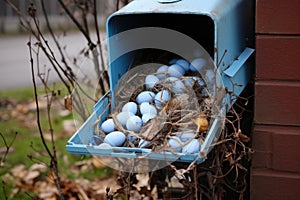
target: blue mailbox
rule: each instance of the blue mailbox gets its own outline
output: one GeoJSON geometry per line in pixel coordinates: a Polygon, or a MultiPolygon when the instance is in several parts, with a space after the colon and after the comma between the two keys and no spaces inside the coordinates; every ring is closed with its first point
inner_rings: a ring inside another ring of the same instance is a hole
{"type": "MultiPolygon", "coordinates": [[[[147,155],[151,149],[122,147],[103,148],[99,146],[89,146],[89,139],[94,133],[94,124],[98,117],[103,121],[110,112],[109,101],[114,107],[114,92],[120,79],[124,74],[135,66],[150,62],[157,63],[163,63],[179,55],[188,60],[197,53],[197,47],[193,46],[195,41],[206,51],[217,67],[219,73],[224,85],[228,91],[238,95],[242,92],[253,75],[253,64],[252,60],[254,33],[254,9],[253,0],[136,0],[109,16],[106,26],[108,44],[110,87],[109,95],[104,96],[95,104],[93,113],[89,118],[69,140],[66,146],[67,150],[72,153],[127,158],[136,158],[141,155],[147,155]],[[188,45],[181,45],[190,41],[194,41],[188,45]]],[[[156,153],[149,155],[146,159],[166,159],[170,161],[191,162],[196,159],[199,163],[204,161],[206,156],[212,148],[213,144],[217,141],[224,124],[220,120],[216,119],[211,122],[209,130],[200,151],[203,153],[187,154],[179,153],[179,157],[168,153],[164,154],[156,153]]],[[[226,105],[220,105],[220,112],[225,112],[229,110],[235,100],[227,95],[224,99],[226,105]]]]}

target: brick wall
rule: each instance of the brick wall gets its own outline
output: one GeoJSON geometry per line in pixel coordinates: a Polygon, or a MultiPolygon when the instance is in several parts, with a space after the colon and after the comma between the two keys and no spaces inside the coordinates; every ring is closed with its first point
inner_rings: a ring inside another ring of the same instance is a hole
{"type": "Polygon", "coordinates": [[[300,0],[256,0],[256,70],[255,93],[255,124],[253,134],[253,146],[255,153],[253,157],[251,173],[251,199],[256,200],[280,200],[284,199],[293,200],[300,199],[300,0]]]}

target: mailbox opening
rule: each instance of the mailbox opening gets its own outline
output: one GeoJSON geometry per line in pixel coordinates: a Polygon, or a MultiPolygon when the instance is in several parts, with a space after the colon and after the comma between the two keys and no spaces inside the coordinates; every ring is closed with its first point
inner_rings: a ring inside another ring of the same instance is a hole
{"type": "Polygon", "coordinates": [[[144,27],[160,27],[174,30],[182,33],[190,37],[196,41],[206,49],[206,51],[210,54],[213,59],[214,55],[214,21],[210,17],[205,15],[187,14],[160,13],[149,13],[147,14],[139,14],[117,15],[110,18],[108,22],[108,37],[110,37],[121,32],[132,29],[144,27]]]}
{"type": "MultiPolygon", "coordinates": [[[[90,144],[88,139],[94,136],[95,122],[100,117],[100,124],[108,116],[114,107],[114,93],[120,79],[133,68],[149,63],[171,64],[169,60],[183,58],[179,52],[183,47],[183,51],[189,52],[189,48],[177,44],[178,39],[167,35],[161,36],[157,30],[164,29],[164,33],[177,32],[197,42],[205,50],[207,55],[218,67],[218,71],[225,86],[229,92],[234,92],[237,96],[243,91],[252,75],[252,64],[248,61],[254,50],[249,48],[253,31],[251,1],[221,0],[213,0],[204,3],[192,0],[176,1],[176,3],[160,3],[154,0],[136,0],[112,15],[107,21],[108,54],[109,58],[110,92],[98,101],[94,107],[94,111],[90,117],[67,143],[67,150],[73,153],[114,157],[118,159],[133,160],[129,168],[137,166],[137,170],[143,170],[138,167],[145,167],[144,171],[149,170],[148,165],[135,166],[135,162],[140,162],[140,158],[165,161],[164,165],[174,161],[185,162],[203,162],[209,152],[217,141],[224,124],[218,117],[211,121],[209,129],[200,150],[195,153],[180,153],[176,155],[169,153],[157,153],[148,148],[114,146],[109,148],[90,144]],[[167,41],[170,48],[157,48],[154,44],[163,43],[167,41]],[[226,56],[222,58],[223,52],[227,52],[226,56]],[[133,32],[140,29],[145,32],[133,32]]],[[[219,104],[220,113],[225,113],[232,105],[231,98],[227,95],[226,106],[219,104]]],[[[190,54],[190,60],[198,56],[190,54]]],[[[123,167],[129,163],[124,162],[123,167]]]]}
{"type": "MultiPolygon", "coordinates": [[[[158,63],[166,65],[169,65],[171,60],[180,59],[182,55],[179,55],[171,51],[175,49],[164,49],[143,47],[144,40],[148,40],[147,35],[153,34],[152,30],[148,34],[147,30],[143,31],[143,37],[138,39],[134,36],[131,37],[129,33],[124,40],[117,38],[113,38],[117,35],[129,31],[146,28],[161,28],[177,32],[184,35],[199,44],[210,56],[213,61],[216,56],[215,45],[215,25],[213,20],[208,15],[194,14],[162,13],[149,13],[143,14],[138,13],[134,14],[129,14],[115,15],[110,18],[107,23],[107,35],[109,39],[108,42],[109,56],[113,57],[113,54],[120,49],[129,49],[133,48],[133,50],[110,59],[110,70],[109,68],[112,94],[118,81],[129,69],[139,65],[150,63],[158,63]],[[142,48],[135,49],[135,46],[141,46],[142,48]]],[[[174,39],[167,39],[172,43],[179,43],[178,38],[174,37],[174,39]]],[[[197,57],[190,52],[190,59],[197,57]]],[[[165,36],[161,36],[160,40],[165,40],[165,36]]],[[[174,48],[181,48],[180,45],[174,48]]],[[[159,38],[160,34],[157,34],[157,38],[159,38]]]]}

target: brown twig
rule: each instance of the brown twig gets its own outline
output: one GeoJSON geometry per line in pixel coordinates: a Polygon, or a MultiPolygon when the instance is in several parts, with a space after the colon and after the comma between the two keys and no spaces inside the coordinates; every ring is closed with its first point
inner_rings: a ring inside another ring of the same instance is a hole
{"type": "Polygon", "coordinates": [[[5,186],[5,183],[2,179],[2,192],[4,196],[4,199],[7,200],[8,200],[8,198],[5,186]]]}
{"type": "MultiPolygon", "coordinates": [[[[37,91],[37,87],[35,79],[34,65],[33,58],[31,42],[31,34],[29,40],[28,45],[30,56],[30,62],[32,79],[34,91],[35,103],[36,105],[37,121],[38,128],[41,140],[44,147],[49,156],[50,160],[50,169],[52,169],[53,170],[56,177],[55,178],[55,184],[58,190],[60,199],[63,200],[64,198],[62,194],[61,188],[60,185],[60,178],[58,172],[57,158],[56,153],[55,146],[54,142],[52,142],[52,148],[53,152],[51,152],[46,142],[42,128],[40,120],[40,113],[38,97],[37,91]]],[[[53,130],[51,122],[51,120],[49,120],[50,114],[49,116],[50,108],[49,102],[47,102],[48,120],[49,123],[52,140],[53,141],[53,130]]]]}
{"type": "Polygon", "coordinates": [[[89,46],[92,44],[93,44],[89,35],[87,32],[82,26],[71,12],[67,7],[63,1],[64,0],[58,0],[59,4],[61,5],[63,9],[67,14],[76,26],[85,37],[88,42],[89,46]]]}
{"type": "Polygon", "coordinates": [[[14,136],[13,138],[9,144],[7,142],[2,132],[0,132],[0,137],[1,135],[2,141],[3,141],[6,148],[6,150],[1,160],[0,166],[2,166],[3,163],[4,165],[7,156],[9,152],[9,151],[13,144],[16,138],[18,133],[16,131],[14,136]]]}

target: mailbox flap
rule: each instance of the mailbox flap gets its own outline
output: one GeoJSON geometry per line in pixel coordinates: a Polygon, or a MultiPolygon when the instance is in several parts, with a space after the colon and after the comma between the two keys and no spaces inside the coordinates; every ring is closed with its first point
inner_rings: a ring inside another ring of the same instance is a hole
{"type": "Polygon", "coordinates": [[[254,49],[250,48],[246,48],[240,55],[232,64],[229,68],[227,68],[224,72],[227,76],[231,77],[231,78],[235,76],[240,69],[245,63],[252,54],[254,51],[254,49]]]}

